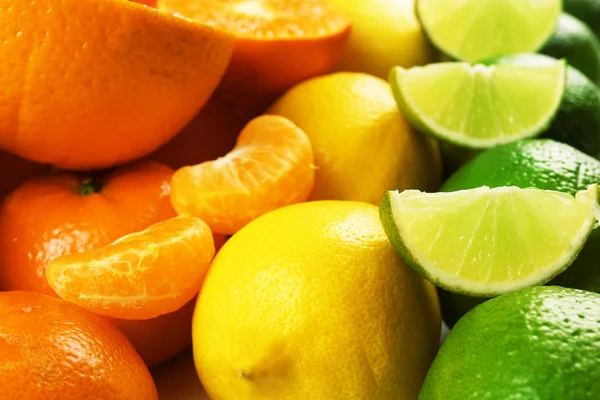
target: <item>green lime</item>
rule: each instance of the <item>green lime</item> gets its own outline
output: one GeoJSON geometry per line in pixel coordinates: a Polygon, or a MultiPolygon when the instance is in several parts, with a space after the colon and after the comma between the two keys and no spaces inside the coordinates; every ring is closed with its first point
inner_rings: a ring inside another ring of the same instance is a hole
{"type": "Polygon", "coordinates": [[[464,165],[444,183],[441,190],[447,192],[477,188],[481,186],[497,187],[506,186],[515,186],[523,188],[533,187],[538,189],[560,191],[573,195],[595,183],[600,183],[600,161],[593,158],[565,144],[548,139],[530,139],[504,145],[482,152],[464,165]]]}
{"type": "MultiPolygon", "coordinates": [[[[567,71],[566,85],[559,109],[549,128],[540,137],[551,138],[568,144],[590,155],[600,158],[600,92],[597,86],[575,68],[568,66],[567,71]]],[[[556,62],[552,57],[536,54],[520,54],[493,59],[490,63],[498,65],[506,64],[525,65],[551,65],[556,62]]]]}
{"type": "Polygon", "coordinates": [[[596,0],[563,0],[563,7],[566,12],[580,19],[588,25],[595,33],[600,38],[600,1],[596,0]]]}
{"type": "Polygon", "coordinates": [[[484,399],[571,400],[597,400],[600,396],[600,301],[600,295],[584,291],[559,287],[536,287],[522,289],[497,297],[478,306],[463,317],[449,333],[429,371],[418,400],[480,400],[484,399]]]}
{"type": "Polygon", "coordinates": [[[591,185],[587,190],[578,192],[574,197],[570,194],[533,188],[523,189],[514,186],[493,188],[485,187],[449,193],[424,193],[417,190],[387,191],[379,211],[386,233],[406,263],[435,285],[456,293],[478,296],[493,296],[528,286],[546,283],[569,266],[583,247],[597,220],[598,213],[598,185],[591,185]]]}
{"type": "Polygon", "coordinates": [[[460,62],[439,63],[408,69],[397,67],[392,69],[389,80],[398,106],[410,123],[422,132],[441,140],[467,148],[482,149],[525,138],[536,136],[548,128],[561,103],[565,86],[566,66],[564,61],[552,59],[552,63],[540,65],[520,65],[508,63],[500,65],[472,65],[460,62]]]}
{"type": "Polygon", "coordinates": [[[498,56],[539,50],[554,31],[562,8],[562,0],[486,0],[418,0],[416,6],[417,14],[427,35],[435,46],[442,52],[455,59],[470,62],[475,62],[498,56]]]}
{"type": "Polygon", "coordinates": [[[571,66],[575,67],[583,73],[592,81],[596,84],[600,84],[600,41],[593,31],[582,21],[568,14],[564,13],[560,17],[558,26],[553,35],[545,45],[540,52],[547,55],[560,59],[565,58],[571,66]]]}
{"type": "MultiPolygon", "coordinates": [[[[581,190],[585,190],[589,185],[600,182],[600,162],[568,145],[547,139],[531,139],[499,146],[481,153],[464,165],[445,182],[441,191],[450,192],[475,188],[482,186],[496,187],[513,186],[524,188],[534,187],[540,189],[561,191],[574,195],[581,190]]],[[[596,227],[591,234],[585,246],[573,263],[568,269],[548,283],[558,285],[600,292],[600,271],[597,264],[600,257],[600,229],[596,227]]],[[[468,311],[486,299],[466,296],[439,290],[444,321],[451,326],[468,311]]]]}

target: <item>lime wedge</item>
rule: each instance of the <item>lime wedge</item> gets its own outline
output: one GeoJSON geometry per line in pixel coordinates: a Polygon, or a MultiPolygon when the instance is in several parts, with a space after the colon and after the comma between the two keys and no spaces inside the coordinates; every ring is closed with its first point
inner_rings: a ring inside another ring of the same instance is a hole
{"type": "Polygon", "coordinates": [[[452,292],[474,296],[493,296],[528,286],[544,284],[563,271],[572,263],[584,245],[598,218],[598,185],[594,184],[573,196],[562,192],[512,187],[489,188],[485,187],[448,193],[425,193],[415,190],[386,192],[379,212],[387,235],[404,260],[414,269],[437,286],[452,292]]]}
{"type": "Polygon", "coordinates": [[[438,139],[466,148],[482,149],[539,135],[550,125],[559,108],[565,88],[566,74],[566,64],[564,60],[553,60],[552,64],[534,66],[509,64],[495,65],[472,65],[460,62],[439,63],[408,69],[397,67],[392,69],[389,80],[398,106],[410,123],[417,129],[438,139]]]}
{"type": "Polygon", "coordinates": [[[470,62],[476,62],[494,57],[524,52],[534,52],[540,49],[550,37],[556,28],[562,9],[562,0],[418,0],[416,6],[417,14],[427,35],[435,46],[442,52],[454,59],[470,62]]]}

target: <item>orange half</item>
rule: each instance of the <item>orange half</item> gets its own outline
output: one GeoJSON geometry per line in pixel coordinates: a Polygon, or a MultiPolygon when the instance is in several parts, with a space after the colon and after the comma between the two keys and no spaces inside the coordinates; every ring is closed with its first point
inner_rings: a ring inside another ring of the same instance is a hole
{"type": "Polygon", "coordinates": [[[58,166],[62,169],[83,170],[103,169],[134,160],[149,154],[176,135],[206,103],[220,81],[229,63],[235,43],[232,35],[220,30],[128,1],[99,0],[1,0],[0,8],[0,148],[36,162],[58,166]]]}
{"type": "Polygon", "coordinates": [[[236,40],[232,59],[221,86],[227,90],[260,93],[279,93],[306,79],[329,72],[343,55],[349,38],[350,23],[330,6],[326,0],[159,0],[157,5],[159,9],[171,11],[225,30],[235,35],[236,40]]]}
{"type": "Polygon", "coordinates": [[[311,192],[314,182],[314,158],[312,148],[307,135],[299,128],[286,118],[272,115],[265,115],[253,119],[242,131],[233,150],[224,157],[193,166],[180,168],[173,176],[171,184],[171,201],[176,211],[181,214],[189,214],[204,220],[214,233],[233,234],[254,219],[272,210],[288,205],[305,201],[311,192]]]}
{"type": "Polygon", "coordinates": [[[211,231],[203,221],[192,217],[180,216],[157,223],[142,231],[127,235],[105,247],[86,252],[69,254],[58,257],[49,264],[46,273],[49,284],[60,297],[98,314],[124,319],[149,319],[178,310],[198,293],[215,252],[211,231]]]}

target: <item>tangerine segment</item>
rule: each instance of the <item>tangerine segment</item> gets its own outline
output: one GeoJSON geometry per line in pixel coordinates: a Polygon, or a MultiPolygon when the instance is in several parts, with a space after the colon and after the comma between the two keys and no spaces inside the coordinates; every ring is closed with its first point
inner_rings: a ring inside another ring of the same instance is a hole
{"type": "Polygon", "coordinates": [[[87,252],[64,255],[53,260],[48,266],[46,273],[49,284],[60,297],[98,314],[125,319],[149,319],[178,310],[196,295],[201,286],[215,252],[211,231],[205,223],[196,217],[180,216],[157,223],[142,231],[124,236],[106,247],[92,250],[87,252]]]}
{"type": "Polygon", "coordinates": [[[314,158],[312,148],[307,135],[299,128],[286,118],[272,115],[264,115],[254,119],[243,129],[233,150],[222,158],[179,169],[173,176],[171,184],[171,200],[176,211],[181,214],[187,213],[206,221],[214,233],[233,234],[254,219],[272,210],[288,205],[305,201],[311,192],[314,182],[314,158]]]}
{"type": "Polygon", "coordinates": [[[284,91],[303,80],[329,72],[343,55],[348,41],[351,23],[335,11],[326,0],[159,0],[157,5],[158,9],[169,10],[227,31],[237,36],[231,62],[222,83],[222,87],[236,91],[242,91],[262,93],[276,93],[284,91]]]}

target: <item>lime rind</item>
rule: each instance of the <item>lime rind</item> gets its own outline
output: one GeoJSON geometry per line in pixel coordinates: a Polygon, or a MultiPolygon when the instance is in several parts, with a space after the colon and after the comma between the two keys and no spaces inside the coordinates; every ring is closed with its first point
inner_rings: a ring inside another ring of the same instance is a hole
{"type": "Polygon", "coordinates": [[[544,1],[532,0],[418,0],[415,7],[417,16],[421,23],[427,36],[435,47],[450,58],[470,62],[476,62],[494,57],[524,52],[535,52],[541,49],[555,31],[562,9],[562,0],[550,0],[544,1]]]}
{"type": "Polygon", "coordinates": [[[490,297],[521,288],[546,283],[569,267],[584,246],[598,219],[598,185],[594,184],[573,196],[560,192],[512,187],[489,188],[485,187],[448,193],[423,193],[416,190],[387,192],[381,204],[380,213],[383,226],[391,242],[407,264],[434,284],[450,292],[479,297],[490,297]]]}
{"type": "Polygon", "coordinates": [[[439,63],[408,69],[396,67],[391,70],[389,80],[398,107],[410,123],[419,131],[440,140],[465,148],[479,150],[540,135],[550,126],[559,109],[566,86],[566,60],[554,60],[547,65],[474,65],[458,62],[439,63]]]}

